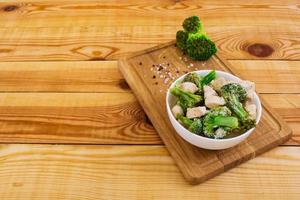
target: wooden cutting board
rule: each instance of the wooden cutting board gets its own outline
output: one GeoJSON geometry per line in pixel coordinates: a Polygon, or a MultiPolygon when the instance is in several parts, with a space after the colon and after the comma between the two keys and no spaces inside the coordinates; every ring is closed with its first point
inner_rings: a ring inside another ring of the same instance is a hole
{"type": "Polygon", "coordinates": [[[189,71],[204,69],[215,69],[229,72],[233,74],[237,74],[224,59],[221,59],[219,55],[214,56],[209,60],[205,62],[193,61],[191,60],[175,47],[173,40],[172,42],[149,49],[135,53],[125,57],[119,61],[119,68],[131,88],[165,144],[168,150],[184,176],[189,183],[194,184],[200,183],[242,163],[286,141],[290,138],[292,131],[278,115],[262,100],[263,108],[263,114],[260,122],[252,134],[247,140],[232,148],[224,150],[216,151],[207,150],[196,147],[183,140],[175,131],[168,119],[165,102],[166,91],[173,79],[189,71]]]}

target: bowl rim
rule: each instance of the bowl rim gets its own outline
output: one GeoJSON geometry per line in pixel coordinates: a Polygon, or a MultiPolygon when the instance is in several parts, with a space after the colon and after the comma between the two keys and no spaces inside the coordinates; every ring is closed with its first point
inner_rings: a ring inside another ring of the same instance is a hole
{"type": "MultiPolygon", "coordinates": [[[[168,114],[170,118],[170,115],[171,115],[172,120],[175,120],[178,125],[185,130],[190,134],[191,134],[198,139],[203,139],[209,141],[217,142],[221,143],[226,141],[227,142],[237,140],[241,138],[246,134],[253,131],[256,127],[256,126],[243,133],[237,136],[230,138],[218,139],[205,137],[205,136],[198,135],[190,131],[186,128],[180,123],[178,121],[174,116],[172,112],[170,107],[171,107],[168,100],[169,100],[170,96],[171,96],[170,89],[174,87],[174,86],[177,82],[182,80],[186,75],[190,73],[195,72],[198,74],[203,73],[208,73],[213,70],[194,70],[196,71],[191,71],[187,73],[182,75],[172,82],[167,91],[166,100],[166,104],[168,111],[170,114],[168,114]]],[[[261,117],[262,113],[262,107],[260,99],[256,92],[254,90],[254,99],[257,99],[258,103],[258,106],[256,103],[257,108],[256,125],[260,122],[261,117]]],[[[217,74],[226,74],[235,78],[239,80],[243,80],[238,77],[230,73],[223,71],[215,70],[217,74]]]]}

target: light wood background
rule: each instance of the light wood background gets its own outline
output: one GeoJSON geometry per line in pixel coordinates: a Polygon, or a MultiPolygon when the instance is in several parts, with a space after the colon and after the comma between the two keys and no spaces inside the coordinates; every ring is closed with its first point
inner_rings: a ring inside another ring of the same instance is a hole
{"type": "Polygon", "coordinates": [[[0,146],[0,199],[10,200],[21,199],[85,199],[283,199],[300,199],[300,169],[300,0],[261,0],[245,1],[241,0],[179,1],[155,1],[151,0],[127,1],[74,1],[69,0],[53,1],[16,1],[0,0],[0,130],[1,138],[8,135],[0,146]],[[198,186],[190,186],[183,178],[118,70],[116,61],[98,62],[103,59],[115,60],[123,54],[150,47],[174,39],[175,33],[184,18],[197,13],[204,21],[206,30],[216,42],[220,51],[239,71],[241,77],[255,81],[262,96],[287,122],[293,130],[294,136],[286,144],[271,151],[198,186]],[[95,142],[102,145],[56,145],[51,143],[62,143],[67,139],[79,143],[86,143],[88,137],[95,137],[95,142]],[[37,143],[48,143],[50,144],[20,144],[27,143],[28,136],[37,143]],[[95,115],[95,110],[101,111],[102,115],[95,115]],[[22,139],[22,134],[27,136],[22,139]]]}

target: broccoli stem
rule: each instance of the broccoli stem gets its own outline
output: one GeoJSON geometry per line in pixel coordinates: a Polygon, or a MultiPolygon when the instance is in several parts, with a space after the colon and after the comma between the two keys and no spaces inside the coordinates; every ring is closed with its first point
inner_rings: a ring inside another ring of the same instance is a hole
{"type": "Polygon", "coordinates": [[[236,96],[232,94],[229,94],[230,100],[226,103],[228,103],[228,105],[239,118],[243,121],[248,118],[248,113],[244,108],[241,102],[239,102],[236,96]]]}
{"type": "Polygon", "coordinates": [[[217,71],[213,70],[212,71],[202,78],[201,82],[202,86],[209,84],[210,82],[216,78],[216,72],[217,71]]]}
{"type": "Polygon", "coordinates": [[[235,117],[230,117],[218,116],[214,118],[214,124],[218,126],[221,126],[233,128],[233,129],[238,127],[238,119],[235,117]]]}
{"type": "Polygon", "coordinates": [[[177,115],[177,119],[181,121],[183,123],[186,128],[188,128],[192,125],[193,121],[194,120],[188,119],[190,118],[185,117],[182,115],[177,115]]]}

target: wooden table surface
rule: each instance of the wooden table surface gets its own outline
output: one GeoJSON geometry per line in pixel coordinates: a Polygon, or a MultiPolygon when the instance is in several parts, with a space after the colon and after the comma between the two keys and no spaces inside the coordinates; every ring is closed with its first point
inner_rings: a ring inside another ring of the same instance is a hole
{"type": "Polygon", "coordinates": [[[13,3],[7,0],[0,0],[0,139],[0,200],[85,199],[222,199],[300,199],[300,7],[300,0],[266,0],[246,1],[242,0],[178,1],[167,0],[163,1],[144,0],[128,1],[76,1],[72,0],[38,1],[17,0],[13,3]],[[293,130],[293,137],[287,143],[200,185],[192,186],[185,181],[150,123],[117,68],[117,58],[127,53],[148,48],[173,39],[184,18],[194,14],[199,15],[204,22],[208,33],[218,45],[219,51],[239,72],[240,76],[256,82],[258,92],[287,122],[293,130]]]}

